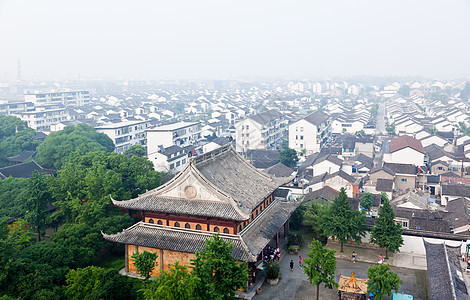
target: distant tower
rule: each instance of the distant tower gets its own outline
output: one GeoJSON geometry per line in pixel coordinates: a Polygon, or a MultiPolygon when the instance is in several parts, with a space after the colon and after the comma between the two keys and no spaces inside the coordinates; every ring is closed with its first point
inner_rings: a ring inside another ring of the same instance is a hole
{"type": "Polygon", "coordinates": [[[17,80],[20,81],[21,81],[21,61],[19,58],[17,61],[17,80]]]}

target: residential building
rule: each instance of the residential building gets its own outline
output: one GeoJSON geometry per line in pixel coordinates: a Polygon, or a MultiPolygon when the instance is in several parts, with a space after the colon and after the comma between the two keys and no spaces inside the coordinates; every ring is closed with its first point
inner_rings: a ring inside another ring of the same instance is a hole
{"type": "Polygon", "coordinates": [[[321,142],[328,137],[329,115],[320,110],[318,110],[295,122],[289,125],[289,148],[294,149],[300,154],[307,156],[320,151],[321,142]]]}
{"type": "Polygon", "coordinates": [[[384,148],[384,153],[383,160],[384,162],[406,164],[411,164],[417,166],[424,166],[426,152],[420,141],[410,136],[404,135],[392,139],[389,143],[385,143],[384,148]]]}
{"type": "Polygon", "coordinates": [[[121,154],[122,154],[133,145],[141,145],[145,148],[147,143],[146,138],[146,132],[150,124],[149,121],[125,121],[127,122],[110,123],[106,125],[95,127],[96,131],[106,134],[113,142],[115,146],[115,152],[121,154]]]}
{"type": "Polygon", "coordinates": [[[286,126],[287,120],[284,115],[275,109],[272,109],[249,117],[235,124],[236,130],[236,149],[238,153],[245,152],[249,149],[280,149],[283,140],[287,130],[286,126]]]}
{"type": "Polygon", "coordinates": [[[48,105],[55,104],[60,104],[65,107],[72,106],[83,106],[84,104],[88,104],[91,100],[89,91],[64,91],[62,92],[31,92],[24,95],[25,99],[25,102],[32,102],[35,107],[48,105]]]}
{"type": "Polygon", "coordinates": [[[148,153],[152,153],[158,151],[162,145],[165,148],[169,147],[173,145],[181,147],[185,147],[191,145],[197,145],[201,137],[201,122],[179,122],[174,124],[165,125],[153,128],[147,130],[147,141],[148,153]]]}
{"type": "Polygon", "coordinates": [[[57,124],[61,122],[70,120],[70,116],[68,112],[65,108],[57,108],[55,109],[38,109],[31,111],[20,112],[13,114],[22,120],[27,122],[28,127],[32,128],[38,131],[51,132],[51,125],[57,124]]]}
{"type": "Polygon", "coordinates": [[[188,153],[182,148],[178,146],[171,146],[167,148],[160,147],[159,151],[147,154],[148,159],[152,162],[156,171],[161,172],[169,173],[174,175],[178,173],[184,169],[188,160],[188,153]]]}

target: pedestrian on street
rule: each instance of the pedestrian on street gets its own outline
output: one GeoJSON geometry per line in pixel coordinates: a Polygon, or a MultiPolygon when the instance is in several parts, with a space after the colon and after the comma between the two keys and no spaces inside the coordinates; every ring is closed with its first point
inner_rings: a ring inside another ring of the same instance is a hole
{"type": "Polygon", "coordinates": [[[299,257],[299,268],[303,269],[302,268],[302,259],[300,255],[299,257]]]}
{"type": "Polygon", "coordinates": [[[355,263],[357,254],[353,251],[352,255],[352,259],[353,263],[355,263]]]}
{"type": "Polygon", "coordinates": [[[379,258],[379,262],[377,263],[382,264],[384,261],[382,254],[381,254],[379,258]]]}
{"type": "Polygon", "coordinates": [[[290,262],[290,267],[291,271],[293,271],[294,265],[294,263],[292,259],[290,262]]]}

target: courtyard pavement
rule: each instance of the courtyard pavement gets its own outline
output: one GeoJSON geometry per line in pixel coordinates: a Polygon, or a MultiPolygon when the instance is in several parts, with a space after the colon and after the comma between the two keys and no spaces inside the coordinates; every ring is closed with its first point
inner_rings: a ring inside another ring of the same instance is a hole
{"type": "MultiPolygon", "coordinates": [[[[262,293],[254,296],[253,300],[292,299],[316,299],[316,287],[311,286],[305,273],[299,268],[298,261],[298,255],[285,254],[280,262],[281,276],[278,284],[274,286],[270,286],[265,282],[261,287],[262,293]],[[294,271],[290,271],[289,264],[291,259],[295,261],[294,271]]],[[[338,282],[341,273],[346,276],[351,276],[351,272],[354,272],[357,278],[367,278],[367,269],[375,264],[381,254],[386,255],[379,249],[358,248],[354,245],[350,246],[344,246],[344,253],[339,253],[339,245],[330,241],[326,248],[337,249],[337,257],[336,282],[338,282]],[[353,250],[358,254],[356,263],[353,263],[350,259],[353,250]]],[[[419,268],[415,269],[391,266],[392,271],[398,274],[404,283],[400,288],[399,292],[413,295],[415,300],[428,299],[428,291],[427,272],[419,268]]],[[[320,287],[320,299],[337,299],[338,290],[334,288],[330,290],[322,285],[320,287]]],[[[403,255],[400,257],[391,257],[390,261],[386,261],[386,263],[392,263],[393,259],[401,265],[410,260],[410,257],[403,255]]],[[[299,255],[306,259],[309,250],[305,242],[299,251],[299,255]]],[[[421,262],[416,265],[419,267],[421,262]]]]}

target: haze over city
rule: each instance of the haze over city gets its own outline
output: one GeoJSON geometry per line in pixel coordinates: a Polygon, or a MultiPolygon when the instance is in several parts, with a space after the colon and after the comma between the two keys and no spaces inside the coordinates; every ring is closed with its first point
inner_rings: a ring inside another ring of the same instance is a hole
{"type": "Polygon", "coordinates": [[[384,76],[422,76],[434,78],[470,77],[470,41],[467,37],[470,26],[470,2],[465,0],[447,1],[192,1],[62,1],[58,0],[34,1],[15,1],[1,0],[0,5],[0,32],[2,37],[0,54],[0,77],[15,78],[18,58],[22,65],[22,74],[25,79],[66,78],[166,78],[217,78],[227,79],[250,76],[303,78],[314,77],[371,75],[384,76]]]}

